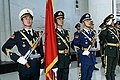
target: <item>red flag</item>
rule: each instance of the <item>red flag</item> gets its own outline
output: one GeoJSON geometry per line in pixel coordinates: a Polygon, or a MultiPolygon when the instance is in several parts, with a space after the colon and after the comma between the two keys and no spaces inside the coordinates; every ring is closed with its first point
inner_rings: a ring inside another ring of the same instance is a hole
{"type": "Polygon", "coordinates": [[[46,72],[45,70],[46,76],[46,80],[52,80],[52,70],[51,69],[55,64],[58,60],[57,44],[56,35],[56,34],[54,22],[53,9],[52,4],[52,0],[47,0],[46,5],[46,13],[45,28],[45,60],[46,72]]]}

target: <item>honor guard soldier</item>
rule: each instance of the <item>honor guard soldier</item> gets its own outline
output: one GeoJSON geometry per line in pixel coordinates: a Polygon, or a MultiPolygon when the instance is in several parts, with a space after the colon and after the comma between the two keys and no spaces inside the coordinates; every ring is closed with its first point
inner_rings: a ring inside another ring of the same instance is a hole
{"type": "Polygon", "coordinates": [[[75,26],[76,30],[77,30],[74,34],[74,38],[75,36],[76,35],[80,33],[80,29],[81,27],[80,23],[77,23],[75,26]]]}
{"type": "MultiPolygon", "coordinates": [[[[74,37],[80,33],[80,29],[81,27],[80,23],[77,23],[75,26],[75,27],[77,31],[75,32],[74,33],[74,37]]],[[[80,60],[78,58],[78,52],[76,55],[77,60],[80,60]]],[[[79,68],[79,61],[78,61],[77,65],[79,68]]]]}
{"type": "Polygon", "coordinates": [[[19,30],[15,32],[12,35],[6,42],[3,46],[2,49],[2,51],[14,61],[18,63],[18,68],[19,76],[20,80],[39,80],[40,72],[40,63],[41,57],[42,59],[44,55],[43,54],[43,48],[41,36],[41,33],[32,29],[33,17],[33,12],[29,9],[23,9],[19,14],[19,18],[23,25],[23,29],[21,30],[19,30]],[[18,51],[21,54],[19,55],[16,53],[12,51],[12,49],[16,44],[18,51]],[[40,36],[40,39],[41,40],[39,40],[37,45],[35,46],[33,45],[40,36]],[[26,53],[28,53],[31,55],[28,58],[24,56],[28,54],[26,54],[26,53]],[[32,47],[32,51],[33,50],[31,54],[29,53],[31,50],[32,47]],[[27,63],[30,66],[26,66],[27,63]],[[34,51],[33,48],[33,47],[35,47],[34,51]]]}
{"type": "Polygon", "coordinates": [[[92,48],[92,46],[96,44],[95,38],[94,38],[95,36],[93,32],[92,30],[91,32],[91,15],[88,13],[86,13],[81,17],[80,22],[81,23],[82,23],[84,27],[83,31],[82,29],[81,31],[78,36],[77,34],[72,42],[71,48],[72,47],[77,53],[78,51],[79,57],[80,58],[78,58],[81,64],[81,80],[91,80],[93,71],[94,70],[94,66],[96,62],[95,54],[90,51],[92,48]]]}
{"type": "Polygon", "coordinates": [[[102,35],[101,39],[104,45],[105,44],[106,44],[105,49],[105,72],[106,80],[115,80],[115,71],[118,60],[119,52],[119,39],[117,30],[114,28],[114,22],[113,24],[114,19],[114,15],[112,14],[108,15],[104,20],[105,25],[106,23],[106,29],[102,31],[102,35]]]}
{"type": "MultiPolygon", "coordinates": [[[[115,28],[117,29],[119,36],[119,40],[120,38],[120,21],[118,21],[115,23],[115,28]]],[[[118,64],[120,67],[120,48],[119,51],[119,57],[118,64]]]]}
{"type": "Polygon", "coordinates": [[[56,27],[57,42],[58,44],[57,43],[58,51],[58,80],[68,80],[69,70],[70,56],[70,50],[69,52],[70,48],[70,32],[68,30],[64,29],[63,30],[64,20],[64,15],[63,11],[57,11],[54,15],[54,16],[56,27]]]}
{"type": "Polygon", "coordinates": [[[105,58],[104,54],[105,55],[104,53],[105,45],[101,39],[102,37],[102,30],[103,32],[106,28],[104,23],[100,24],[99,28],[100,26],[99,36],[98,34],[99,38],[100,50],[101,57],[102,65],[103,69],[105,67],[104,56],[105,58]]]}
{"type": "MultiPolygon", "coordinates": [[[[81,78],[81,64],[78,58],[79,58],[78,55],[78,53],[76,53],[77,63],[78,68],[79,66],[79,75],[78,80],[82,79],[81,78]]],[[[78,35],[79,35],[81,26],[80,23],[77,23],[75,26],[75,27],[77,31],[75,32],[74,33],[74,37],[78,35]]]]}

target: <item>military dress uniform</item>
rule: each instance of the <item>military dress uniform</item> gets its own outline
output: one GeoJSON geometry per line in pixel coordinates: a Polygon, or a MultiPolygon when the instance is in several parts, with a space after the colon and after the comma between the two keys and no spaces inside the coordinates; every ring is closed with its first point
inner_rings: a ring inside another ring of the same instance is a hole
{"type": "MultiPolygon", "coordinates": [[[[3,46],[2,49],[2,51],[14,61],[17,62],[17,61],[20,56],[24,56],[26,53],[30,48],[31,46],[32,48],[32,45],[39,36],[38,32],[37,32],[33,30],[32,29],[33,34],[32,38],[27,32],[24,28],[23,30],[18,31],[14,32],[14,33],[6,42],[3,46]],[[16,45],[20,54],[19,56],[17,53],[11,51],[11,49],[16,45]],[[26,37],[26,38],[24,37],[25,35],[26,37]],[[28,41],[26,39],[27,37],[28,41]]],[[[29,66],[30,64],[30,68],[28,68],[24,65],[20,64],[18,64],[18,70],[20,78],[20,80],[29,80],[30,78],[29,79],[30,75],[33,79],[30,80],[39,80],[40,68],[40,60],[43,56],[43,50],[42,39],[36,48],[28,59],[28,61],[27,59],[29,66]]]]}
{"type": "Polygon", "coordinates": [[[102,31],[106,29],[105,26],[105,24],[103,23],[99,26],[101,29],[98,36],[99,37],[100,49],[101,58],[102,64],[103,69],[105,67],[105,63],[104,59],[105,55],[104,57],[105,53],[104,55],[105,51],[104,53],[105,45],[102,40],[102,35],[103,37],[102,32],[102,31]]]}
{"type": "Polygon", "coordinates": [[[69,30],[63,29],[64,16],[64,12],[62,11],[57,11],[54,15],[54,17],[56,25],[56,37],[57,41],[58,55],[58,60],[57,64],[58,68],[57,75],[58,80],[68,80],[69,70],[70,56],[70,34],[69,30]],[[58,21],[59,19],[60,23],[58,21]]]}
{"type": "MultiPolygon", "coordinates": [[[[77,35],[79,35],[80,31],[76,31],[75,33],[74,31],[74,37],[77,35]]],[[[76,53],[76,56],[77,60],[79,60],[78,57],[79,59],[78,54],[79,53],[76,53]]],[[[80,61],[78,61],[77,65],[79,68],[79,65],[80,61]]]]}
{"type": "MultiPolygon", "coordinates": [[[[84,28],[85,29],[81,30],[81,32],[76,36],[75,37],[72,42],[72,43],[71,47],[76,51],[78,52],[79,56],[79,58],[78,58],[81,64],[81,80],[91,80],[93,71],[94,70],[94,66],[96,62],[95,54],[91,51],[90,50],[90,49],[92,46],[95,39],[95,36],[93,32],[94,31],[88,30],[84,28]],[[85,51],[89,51],[90,52],[89,55],[88,54],[87,56],[85,51]]],[[[90,15],[91,14],[87,13],[85,14],[81,17],[80,21],[82,24],[82,21],[89,20],[91,20],[90,15]]]]}
{"type": "MultiPolygon", "coordinates": [[[[119,40],[120,38],[120,21],[117,21],[115,24],[116,27],[119,35],[119,40]]],[[[118,64],[120,67],[120,45],[119,48],[119,57],[118,64]]]]}
{"type": "MultiPolygon", "coordinates": [[[[78,35],[79,35],[80,31],[76,31],[74,34],[74,37],[78,35]]],[[[76,55],[77,60],[79,60],[78,58],[80,58],[78,56],[78,52],[76,55]]],[[[80,61],[78,61],[77,67],[78,66],[79,66],[80,61]]]]}
{"type": "MultiPolygon", "coordinates": [[[[106,44],[105,49],[105,72],[106,80],[115,80],[115,71],[118,60],[119,50],[119,40],[117,30],[115,28],[111,27],[113,25],[106,25],[106,29],[103,31],[102,32],[102,37],[101,38],[104,44],[106,44]]],[[[111,20],[109,19],[113,19],[113,15],[112,14],[110,15],[106,18],[105,18],[104,22],[105,20],[105,22],[111,20]]]]}
{"type": "MultiPolygon", "coordinates": [[[[36,48],[32,51],[31,55],[27,58],[27,61],[24,57],[28,51],[29,50],[33,47],[33,45],[36,41],[37,38],[41,36],[41,33],[32,29],[33,28],[29,29],[24,28],[23,30],[19,30],[15,32],[12,35],[5,43],[2,47],[2,51],[8,56],[15,62],[18,62],[18,68],[19,76],[20,80],[39,80],[40,73],[41,57],[42,59],[44,55],[43,52],[42,37],[41,39],[36,46],[36,48]],[[18,52],[21,54],[18,54],[12,51],[12,49],[15,45],[16,46],[18,50],[18,52]],[[27,62],[29,65],[31,67],[26,66],[25,64],[27,62]],[[24,60],[24,61],[20,61],[20,59],[24,60]],[[25,61],[26,62],[24,63],[21,62],[23,62],[25,61]]],[[[31,10],[29,9],[23,9],[20,13],[20,19],[21,19],[26,16],[31,16],[29,17],[33,18],[33,14],[31,10]]]]}
{"type": "Polygon", "coordinates": [[[89,34],[83,29],[78,36],[76,36],[72,42],[72,48],[74,49],[75,46],[78,46],[76,47],[80,46],[82,47],[79,47],[78,51],[77,49],[79,56],[79,58],[78,58],[81,64],[81,73],[82,71],[81,76],[81,80],[91,80],[93,69],[94,71],[94,66],[96,61],[95,58],[95,54],[91,52],[90,51],[90,56],[89,54],[90,57],[84,55],[81,54],[85,51],[83,50],[87,50],[90,45],[92,45],[90,40],[84,35],[87,35],[91,40],[93,38],[94,34],[92,31],[91,34],[89,34]],[[89,69],[89,70],[86,69],[90,68],[89,69]]]}
{"type": "Polygon", "coordinates": [[[68,50],[69,52],[70,46],[70,38],[69,31],[64,29],[63,30],[63,35],[57,28],[56,31],[57,37],[57,41],[58,45],[57,43],[58,49],[58,80],[68,80],[69,70],[70,56],[70,52],[66,53],[65,54],[65,50],[68,50]]]}

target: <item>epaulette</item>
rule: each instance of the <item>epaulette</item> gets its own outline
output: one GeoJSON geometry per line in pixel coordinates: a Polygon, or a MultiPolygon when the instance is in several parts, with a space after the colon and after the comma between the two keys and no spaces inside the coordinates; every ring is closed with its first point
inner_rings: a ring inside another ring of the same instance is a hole
{"type": "Polygon", "coordinates": [[[23,28],[22,30],[18,30],[18,32],[25,32],[25,30],[23,28]]]}
{"type": "Polygon", "coordinates": [[[68,32],[68,37],[70,37],[70,30],[67,30],[66,28],[67,34],[68,32]]]}
{"type": "Polygon", "coordinates": [[[42,35],[42,31],[35,31],[34,29],[34,34],[35,32],[38,37],[42,35]]]}
{"type": "Polygon", "coordinates": [[[13,32],[15,32],[15,33],[20,31],[22,30],[17,30],[13,32]]]}
{"type": "Polygon", "coordinates": [[[93,30],[94,35],[96,35],[96,30],[93,30]]]}

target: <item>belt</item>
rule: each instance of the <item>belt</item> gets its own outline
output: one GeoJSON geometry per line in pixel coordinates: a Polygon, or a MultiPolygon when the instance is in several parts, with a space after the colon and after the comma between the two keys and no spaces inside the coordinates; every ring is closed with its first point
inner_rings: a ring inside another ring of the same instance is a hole
{"type": "Polygon", "coordinates": [[[106,45],[118,47],[119,45],[119,43],[107,43],[106,45]]]}
{"type": "Polygon", "coordinates": [[[81,47],[83,48],[80,49],[84,50],[84,51],[88,49],[88,48],[81,47]]]}
{"type": "Polygon", "coordinates": [[[35,60],[40,60],[40,58],[28,58],[28,61],[35,60]]]}
{"type": "Polygon", "coordinates": [[[42,56],[39,54],[31,54],[31,55],[28,60],[40,60],[38,59],[42,56]]]}
{"type": "Polygon", "coordinates": [[[65,50],[58,50],[59,53],[64,54],[65,50]]]}
{"type": "MultiPolygon", "coordinates": [[[[65,53],[65,50],[58,50],[58,53],[61,54],[67,55],[69,53],[65,53]]],[[[66,50],[68,50],[67,48],[66,50]]]]}

